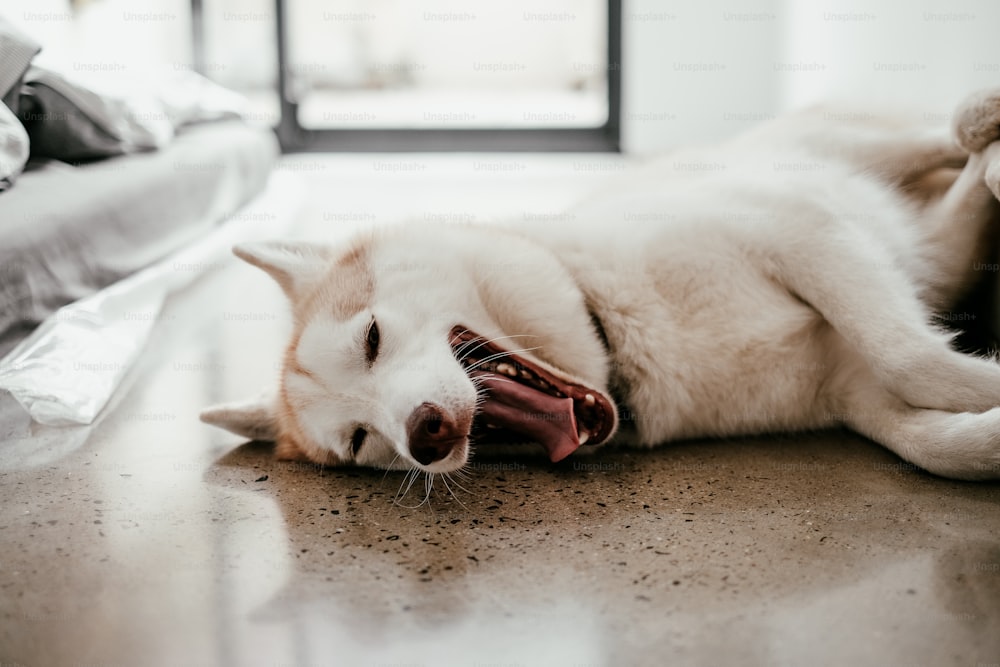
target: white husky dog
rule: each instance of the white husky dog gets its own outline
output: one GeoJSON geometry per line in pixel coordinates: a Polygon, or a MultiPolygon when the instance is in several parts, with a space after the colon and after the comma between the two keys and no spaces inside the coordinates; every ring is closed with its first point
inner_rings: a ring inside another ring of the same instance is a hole
{"type": "Polygon", "coordinates": [[[294,326],[274,400],[217,406],[204,412],[201,419],[250,438],[276,441],[277,456],[333,465],[348,464],[447,473],[464,468],[476,448],[515,441],[540,443],[554,460],[608,441],[650,447],[678,439],[848,426],[934,474],[963,479],[1000,478],[1000,364],[953,351],[950,336],[933,324],[972,284],[990,246],[1000,187],[1000,90],[970,97],[954,114],[953,135],[874,115],[815,109],[782,118],[717,148],[669,157],[623,188],[594,197],[562,222],[504,227],[413,225],[366,233],[344,248],[280,242],[238,246],[234,253],[272,275],[290,298],[294,326]]]}

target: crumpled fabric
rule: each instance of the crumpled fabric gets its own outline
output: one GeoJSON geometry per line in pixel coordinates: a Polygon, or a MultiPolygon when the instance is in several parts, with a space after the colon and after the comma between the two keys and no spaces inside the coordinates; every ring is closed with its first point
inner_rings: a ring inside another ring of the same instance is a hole
{"type": "Polygon", "coordinates": [[[194,72],[151,73],[141,78],[70,75],[39,67],[31,67],[26,74],[22,89],[20,117],[30,136],[32,157],[43,157],[69,162],[92,160],[160,148],[172,141],[178,129],[191,124],[248,117],[249,104],[245,97],[227,89],[194,72]]]}
{"type": "Polygon", "coordinates": [[[193,281],[202,271],[176,271],[175,266],[211,267],[230,257],[230,249],[235,243],[279,236],[291,223],[305,198],[304,185],[290,173],[274,172],[268,187],[257,204],[263,211],[281,211],[282,215],[253,216],[253,203],[248,211],[231,216],[228,221],[194,244],[149,267],[90,296],[65,306],[49,317],[0,361],[0,388],[10,393],[36,422],[53,426],[91,424],[104,408],[144,348],[168,295],[193,281]]]}
{"type": "Polygon", "coordinates": [[[29,157],[29,140],[27,132],[13,112],[6,105],[0,104],[0,192],[9,188],[13,185],[18,175],[22,172],[29,157]]]}
{"type": "Polygon", "coordinates": [[[0,192],[11,187],[19,174],[23,171],[29,156],[29,141],[27,133],[16,115],[19,105],[21,81],[33,58],[41,49],[40,45],[9,22],[0,17],[0,106],[0,192]]]}

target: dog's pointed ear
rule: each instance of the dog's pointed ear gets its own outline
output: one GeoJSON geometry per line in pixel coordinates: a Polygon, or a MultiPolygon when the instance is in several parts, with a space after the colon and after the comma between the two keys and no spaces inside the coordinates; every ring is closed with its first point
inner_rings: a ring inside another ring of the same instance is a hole
{"type": "Polygon", "coordinates": [[[274,441],[278,439],[279,433],[277,414],[273,400],[265,399],[257,399],[245,402],[221,404],[206,409],[199,414],[202,422],[222,428],[238,435],[257,441],[274,441]]]}
{"type": "Polygon", "coordinates": [[[236,256],[268,273],[281,287],[287,296],[294,302],[306,292],[308,287],[325,274],[334,258],[333,250],[327,246],[305,242],[288,242],[269,241],[234,245],[233,252],[236,256]]]}

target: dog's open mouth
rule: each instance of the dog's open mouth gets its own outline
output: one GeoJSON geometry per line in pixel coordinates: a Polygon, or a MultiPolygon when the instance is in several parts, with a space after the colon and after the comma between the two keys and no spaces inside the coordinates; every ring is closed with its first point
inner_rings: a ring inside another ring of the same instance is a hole
{"type": "Polygon", "coordinates": [[[521,356],[503,349],[461,326],[452,329],[451,343],[456,355],[468,373],[484,391],[481,405],[474,422],[474,441],[478,444],[521,442],[536,442],[544,446],[553,462],[563,460],[583,444],[595,445],[602,443],[609,437],[615,426],[615,410],[609,398],[597,390],[556,377],[553,373],[521,356]]]}

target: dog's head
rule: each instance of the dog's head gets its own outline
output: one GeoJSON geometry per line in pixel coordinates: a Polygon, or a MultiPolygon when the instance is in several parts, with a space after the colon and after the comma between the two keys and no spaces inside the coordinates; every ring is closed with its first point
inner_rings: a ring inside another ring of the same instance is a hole
{"type": "Polygon", "coordinates": [[[340,249],[303,243],[263,243],[235,247],[234,254],[272,275],[290,299],[294,326],[284,357],[278,390],[271,399],[213,407],[202,413],[202,420],[256,440],[275,440],[277,456],[329,465],[349,464],[448,473],[466,466],[473,447],[528,441],[543,444],[553,461],[562,459],[582,444],[601,444],[613,434],[618,418],[607,388],[609,360],[571,275],[547,251],[514,235],[479,228],[442,226],[369,234],[340,249]]]}

